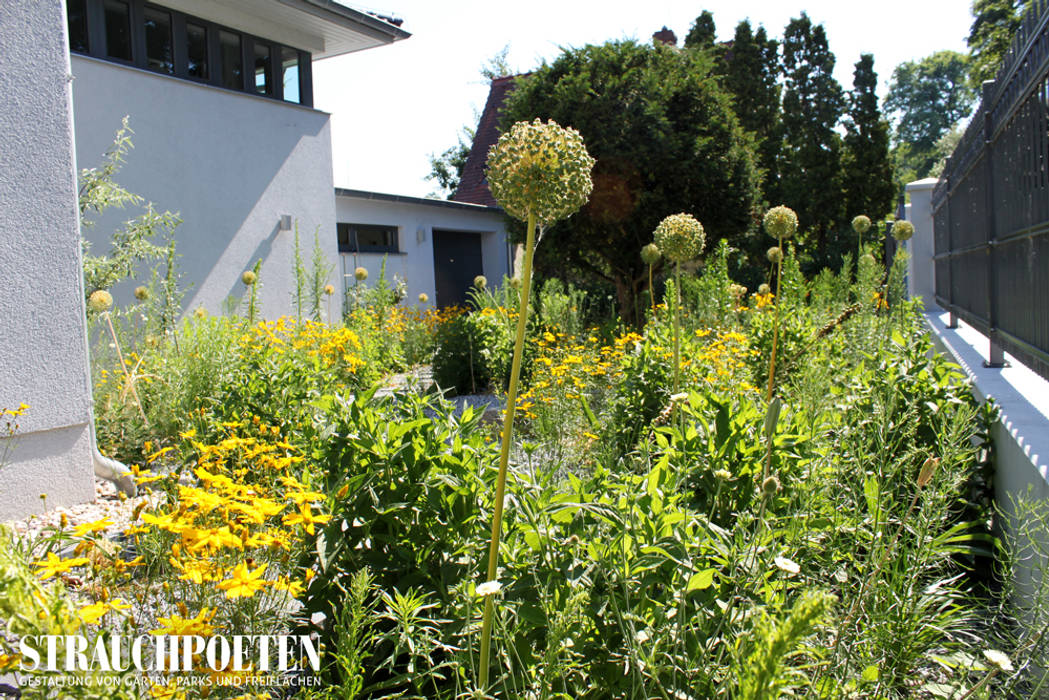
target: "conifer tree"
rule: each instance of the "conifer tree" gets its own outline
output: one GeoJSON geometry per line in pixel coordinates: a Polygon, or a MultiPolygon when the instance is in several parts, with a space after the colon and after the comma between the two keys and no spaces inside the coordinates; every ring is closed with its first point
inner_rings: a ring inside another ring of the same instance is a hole
{"type": "Polygon", "coordinates": [[[880,112],[876,93],[877,79],[872,54],[863,54],[855,65],[853,89],[848,98],[849,110],[844,141],[843,175],[847,219],[862,213],[877,221],[890,211],[894,192],[889,147],[889,125],[880,112]]]}
{"type": "Polygon", "coordinates": [[[782,111],[784,139],[778,191],[780,202],[796,210],[799,220],[799,230],[809,232],[811,245],[806,246],[819,267],[829,262],[838,246],[830,246],[835,231],[845,216],[842,204],[841,160],[842,140],[835,130],[844,110],[843,90],[833,76],[835,57],[829,49],[823,25],[814,25],[804,11],[799,18],[792,19],[784,33],[782,58],[785,83],[782,111]]]}
{"type": "Polygon", "coordinates": [[[684,41],[685,48],[689,48],[708,49],[713,47],[715,42],[716,30],[715,24],[712,13],[705,9],[696,19],[691,28],[684,41]]]}

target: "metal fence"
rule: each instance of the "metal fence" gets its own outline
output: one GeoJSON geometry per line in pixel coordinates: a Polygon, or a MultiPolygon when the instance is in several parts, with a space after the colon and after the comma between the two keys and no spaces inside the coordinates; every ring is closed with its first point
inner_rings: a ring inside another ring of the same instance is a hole
{"type": "Polygon", "coordinates": [[[1005,350],[1049,380],[1049,0],[1037,0],[1022,23],[995,80],[984,83],[981,105],[947,164],[933,195],[936,301],[951,313],[952,327],[960,317],[990,338],[989,366],[1002,366],[1005,350]]]}

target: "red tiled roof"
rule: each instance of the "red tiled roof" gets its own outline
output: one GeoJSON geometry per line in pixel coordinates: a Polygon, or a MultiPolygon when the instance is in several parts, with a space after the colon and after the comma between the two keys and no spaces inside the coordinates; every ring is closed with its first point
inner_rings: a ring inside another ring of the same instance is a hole
{"type": "Polygon", "coordinates": [[[485,173],[485,168],[488,152],[498,139],[500,134],[498,129],[499,113],[509,92],[513,89],[515,79],[521,76],[507,76],[492,80],[486,104],[477,127],[470,153],[464,166],[459,185],[450,200],[489,206],[498,206],[489,189],[485,173]]]}

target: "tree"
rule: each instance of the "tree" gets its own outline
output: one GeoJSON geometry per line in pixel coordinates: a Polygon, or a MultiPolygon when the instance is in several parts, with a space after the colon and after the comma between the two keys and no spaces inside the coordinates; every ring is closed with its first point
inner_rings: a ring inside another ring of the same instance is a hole
{"type": "Polygon", "coordinates": [[[833,77],[835,58],[829,49],[825,31],[821,25],[814,25],[803,12],[800,18],[792,19],[784,33],[782,58],[785,81],[782,116],[784,137],[779,186],[770,192],[776,204],[785,204],[797,211],[800,229],[812,235],[809,252],[818,263],[828,262],[828,243],[844,216],[841,194],[841,138],[835,130],[843,113],[844,101],[842,88],[833,77]]]}
{"type": "Polygon", "coordinates": [[[733,97],[733,109],[743,128],[753,136],[758,160],[766,191],[778,188],[777,161],[781,146],[780,100],[778,42],[768,38],[764,26],[753,32],[749,21],[743,20],[737,25],[733,41],[724,53],[721,62],[716,66],[723,86],[733,97]]]}
{"type": "Polygon", "coordinates": [[[984,81],[994,79],[1010,46],[1011,42],[1023,16],[1032,6],[1031,0],[973,0],[972,11],[974,19],[967,42],[970,49],[970,84],[977,92],[984,81]]]}
{"type": "Polygon", "coordinates": [[[684,41],[684,48],[710,49],[715,45],[716,29],[712,13],[705,9],[696,19],[691,28],[684,41]]]}
{"type": "Polygon", "coordinates": [[[474,136],[474,129],[464,126],[458,137],[458,143],[444,151],[439,157],[431,153],[429,157],[431,169],[430,175],[425,176],[427,180],[435,181],[442,191],[439,193],[445,198],[450,198],[457,189],[462,176],[462,172],[469,155],[474,136]]]}
{"type": "Polygon", "coordinates": [[[846,205],[846,219],[862,213],[877,221],[891,210],[894,191],[892,166],[889,153],[889,125],[880,112],[876,93],[877,75],[873,67],[873,56],[865,53],[855,65],[853,89],[849,96],[849,113],[844,141],[843,172],[844,198],[846,205]]]}
{"type": "Polygon", "coordinates": [[[758,195],[758,176],[749,142],[730,109],[728,99],[711,77],[712,59],[700,51],[679,51],[669,47],[641,45],[629,40],[568,50],[519,81],[502,113],[502,129],[520,120],[551,119],[579,130],[597,163],[593,174],[594,192],[582,211],[547,231],[536,253],[536,265],[546,276],[579,276],[614,283],[621,313],[628,320],[635,318],[635,301],[649,278],[639,253],[665,215],[681,212],[692,214],[705,225],[710,250],[721,238],[742,249],[758,237],[753,223],[758,195]]]}
{"type": "Polygon", "coordinates": [[[917,61],[901,63],[894,71],[885,103],[886,109],[896,116],[896,127],[892,138],[898,179],[919,179],[927,176],[937,159],[936,144],[953,125],[969,113],[975,94],[968,80],[968,60],[965,55],[951,51],[940,51],[917,61]]]}

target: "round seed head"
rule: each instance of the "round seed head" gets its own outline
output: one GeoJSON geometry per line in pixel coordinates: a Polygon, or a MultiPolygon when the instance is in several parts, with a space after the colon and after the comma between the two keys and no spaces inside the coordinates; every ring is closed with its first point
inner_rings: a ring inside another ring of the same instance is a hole
{"type": "Polygon", "coordinates": [[[473,284],[477,289],[482,290],[486,289],[487,283],[487,278],[483,275],[477,275],[474,279],[473,284]]]}
{"type": "Polygon", "coordinates": [[[513,277],[509,279],[509,283],[512,288],[516,289],[520,288],[521,283],[521,279],[518,277],[513,277]]]}
{"type": "Polygon", "coordinates": [[[424,304],[428,303],[429,299],[428,295],[425,293],[421,293],[418,295],[418,299],[419,303],[424,304]]]}
{"type": "Polygon", "coordinates": [[[324,287],[323,291],[325,295],[330,296],[334,294],[335,290],[334,286],[332,284],[328,284],[324,287]]]}
{"type": "Polygon", "coordinates": [[[89,296],[87,304],[89,309],[94,312],[99,313],[106,311],[112,307],[113,301],[111,294],[107,291],[103,290],[97,290],[89,296]]]}
{"type": "Polygon", "coordinates": [[[781,486],[779,480],[774,475],[766,478],[762,483],[761,488],[763,493],[767,496],[773,496],[780,490],[781,486]]]}
{"type": "Polygon", "coordinates": [[[654,243],[650,243],[641,249],[641,258],[645,264],[651,266],[657,264],[662,256],[662,254],[658,246],[654,243]]]}
{"type": "Polygon", "coordinates": [[[591,171],[595,162],[587,151],[581,135],[575,129],[562,127],[552,120],[545,124],[536,118],[533,122],[517,122],[503,135],[488,154],[486,173],[492,195],[507,213],[515,218],[526,221],[530,211],[541,225],[549,225],[572,214],[585,204],[592,190],[591,171]]]}
{"type": "Polygon", "coordinates": [[[777,206],[767,211],[764,217],[763,223],[766,232],[774,238],[783,239],[789,238],[795,234],[798,224],[797,214],[787,206],[777,206]]]}
{"type": "Polygon", "coordinates": [[[145,286],[137,286],[134,290],[134,295],[136,299],[140,301],[144,301],[149,298],[149,289],[145,286]]]}
{"type": "Polygon", "coordinates": [[[762,283],[758,289],[758,294],[763,296],[771,293],[771,287],[766,283],[762,283]]]}
{"type": "Polygon", "coordinates": [[[704,247],[705,241],[705,234],[702,224],[689,214],[681,213],[668,216],[660,222],[654,233],[655,243],[667,260],[676,263],[686,262],[698,256],[704,247]]]}
{"type": "Polygon", "coordinates": [[[865,233],[871,228],[871,220],[866,215],[857,215],[852,221],[852,227],[855,232],[861,234],[865,233]]]}
{"type": "Polygon", "coordinates": [[[904,220],[897,220],[893,225],[891,233],[894,238],[899,241],[905,241],[910,239],[913,235],[915,230],[913,225],[911,222],[904,220]]]}
{"type": "Polygon", "coordinates": [[[254,285],[257,281],[257,276],[255,272],[251,270],[246,270],[248,271],[243,272],[241,277],[242,283],[248,286],[254,285]]]}
{"type": "Polygon", "coordinates": [[[777,246],[774,246],[768,249],[767,254],[768,260],[773,264],[778,264],[782,262],[784,258],[783,252],[781,248],[777,246]]]}
{"type": "Polygon", "coordinates": [[[355,269],[354,274],[356,280],[361,281],[365,281],[368,277],[368,270],[362,266],[355,269]]]}

